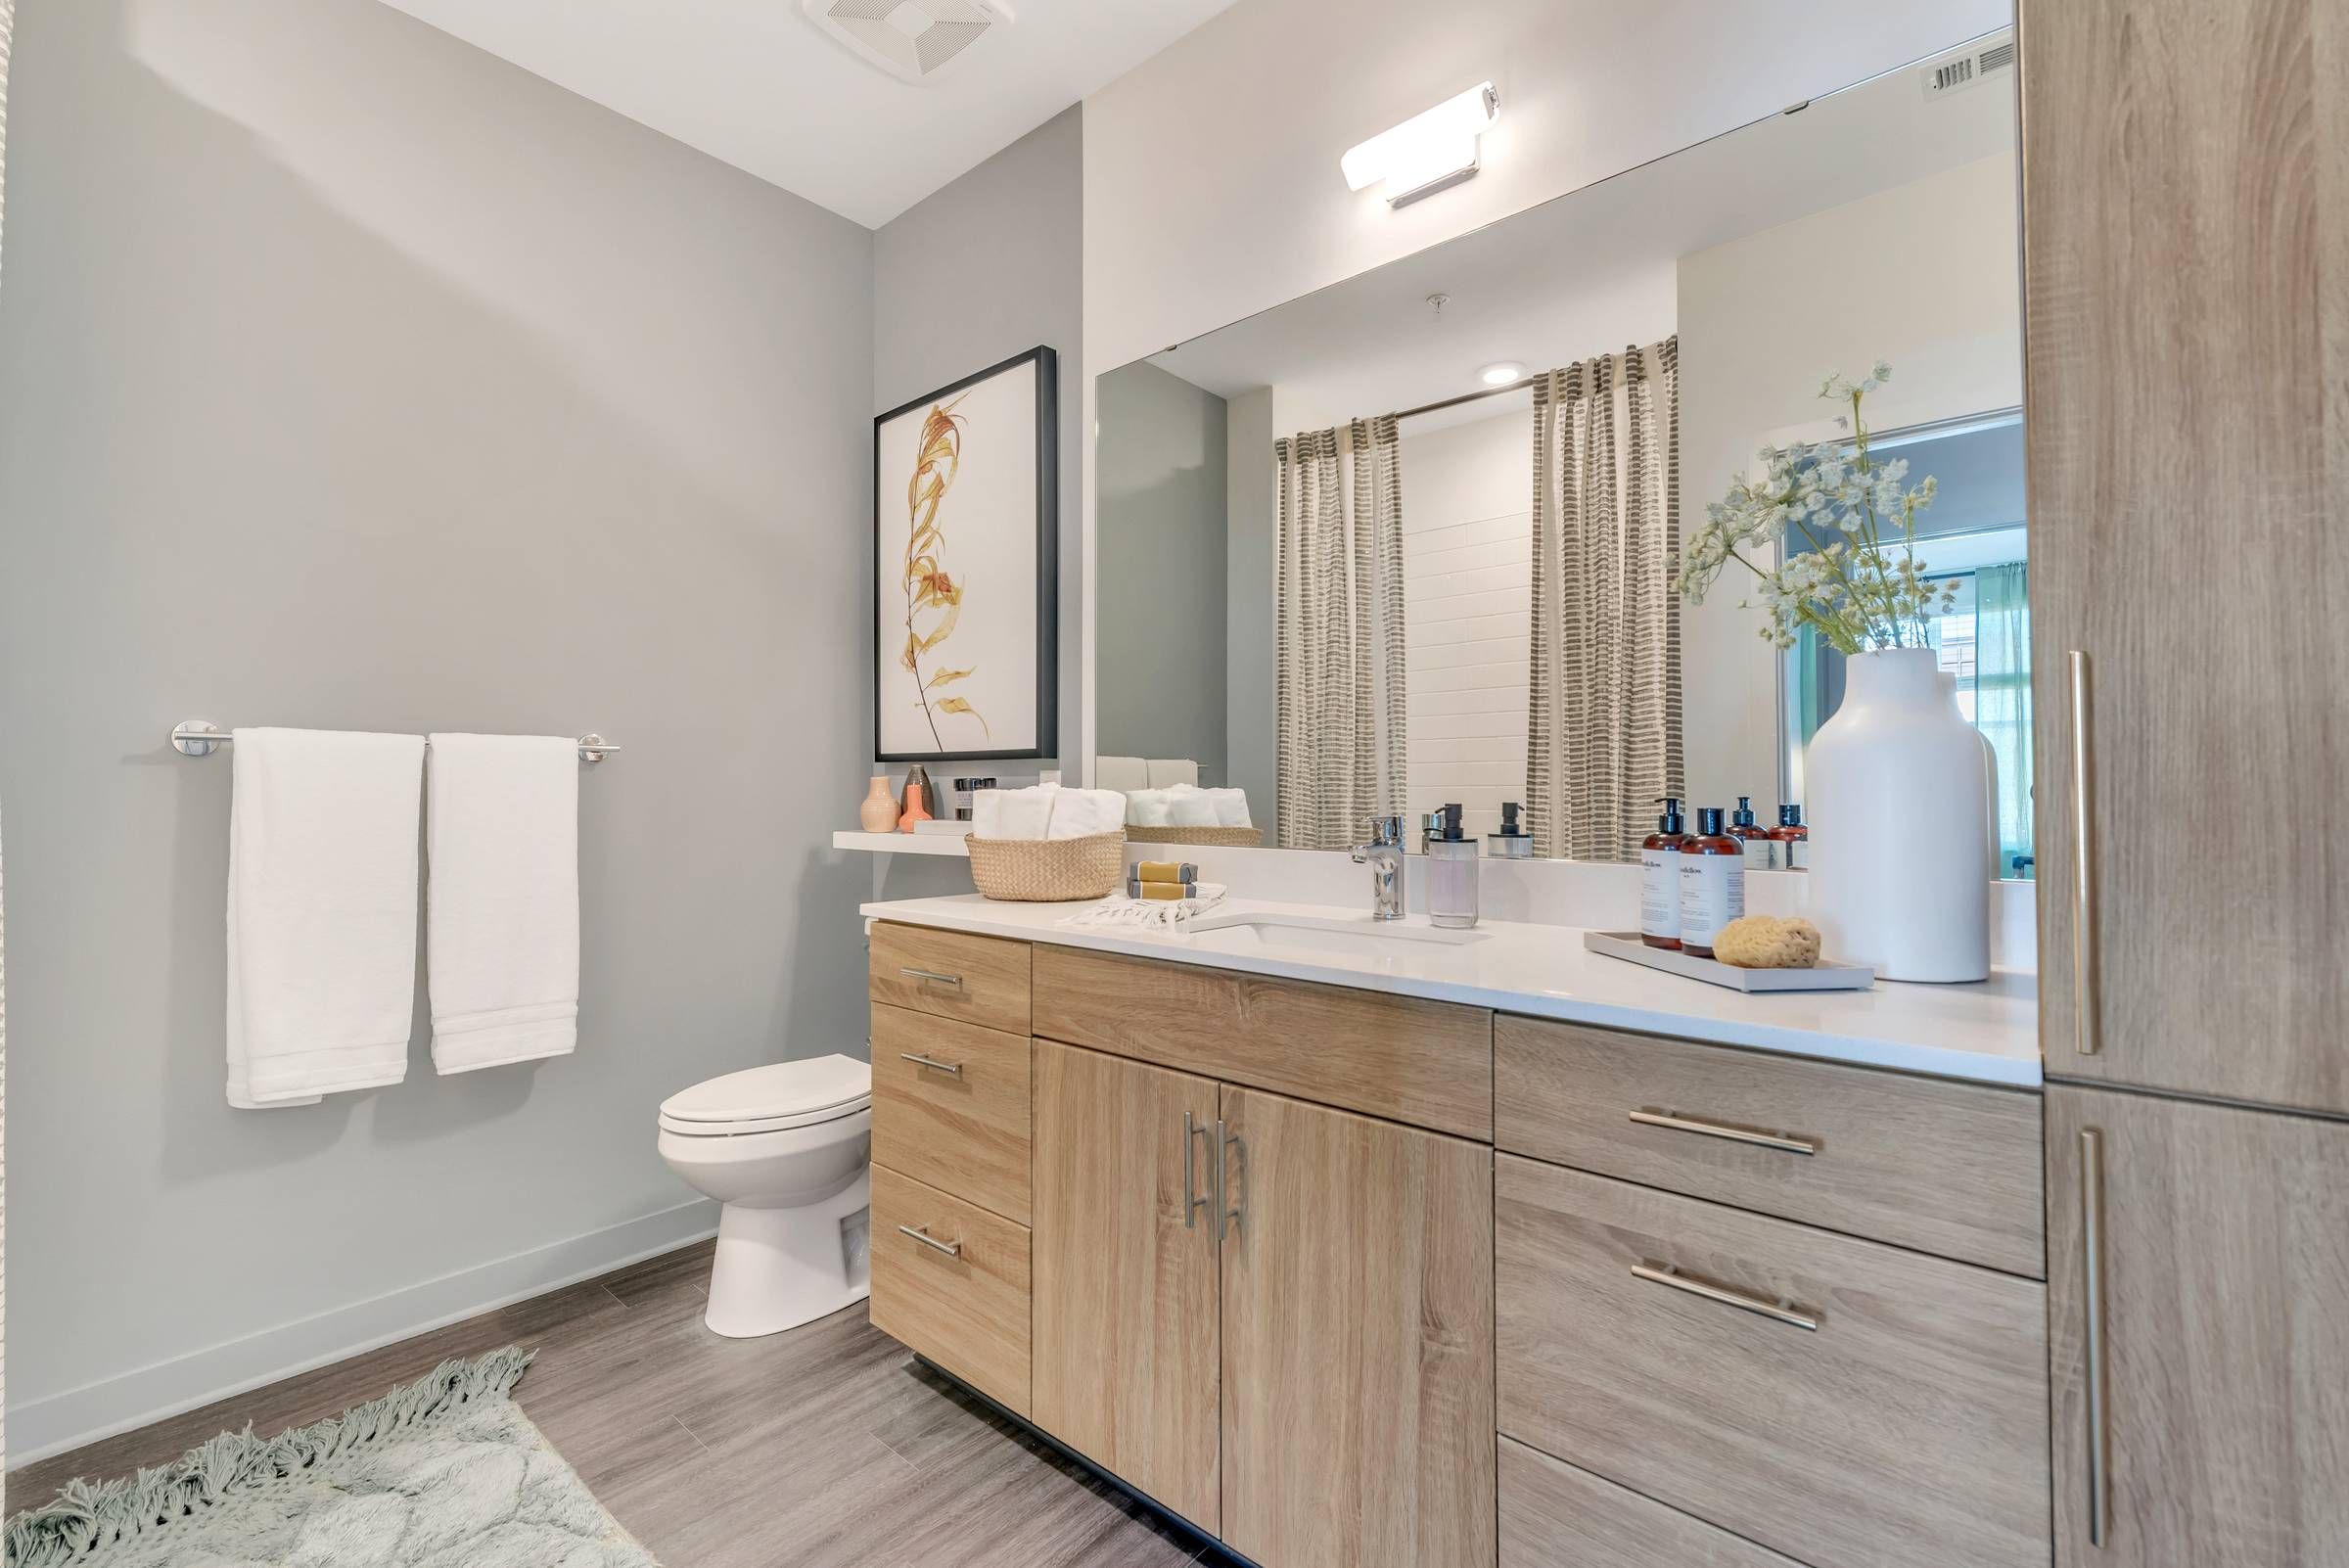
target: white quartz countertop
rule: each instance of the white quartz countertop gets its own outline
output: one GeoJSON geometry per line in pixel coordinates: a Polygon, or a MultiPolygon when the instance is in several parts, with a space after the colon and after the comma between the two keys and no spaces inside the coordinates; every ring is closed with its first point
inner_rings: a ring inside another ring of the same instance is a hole
{"type": "MultiPolygon", "coordinates": [[[[1468,940],[1386,941],[1350,952],[1342,937],[1284,941],[1281,933],[1253,929],[1183,932],[1059,925],[1083,904],[999,902],[973,894],[866,903],[860,911],[869,918],[1483,1006],[1503,1011],[1989,1084],[2035,1086],[2042,1082],[2035,975],[2000,969],[1985,983],[1945,986],[1877,982],[1872,991],[1745,993],[1587,951],[1582,928],[1488,921],[1467,933],[1440,933],[1468,940]]],[[[1328,907],[1234,899],[1213,911],[1219,920],[1260,912],[1307,917],[1321,926],[1374,928],[1366,915],[1328,907]]],[[[1423,917],[1400,924],[1433,936],[1423,917]]]]}

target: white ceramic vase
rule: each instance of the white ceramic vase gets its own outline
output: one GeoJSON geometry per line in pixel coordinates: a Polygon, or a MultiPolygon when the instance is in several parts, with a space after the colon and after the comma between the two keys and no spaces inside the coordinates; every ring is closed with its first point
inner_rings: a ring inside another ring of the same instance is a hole
{"type": "Polygon", "coordinates": [[[1958,711],[1930,650],[1885,650],[1849,658],[1843,703],[1810,742],[1804,766],[1810,831],[1809,915],[1820,929],[1824,953],[1833,960],[1870,964],[1882,979],[1940,983],[1978,981],[1989,976],[1989,812],[1983,740],[1958,711]]]}

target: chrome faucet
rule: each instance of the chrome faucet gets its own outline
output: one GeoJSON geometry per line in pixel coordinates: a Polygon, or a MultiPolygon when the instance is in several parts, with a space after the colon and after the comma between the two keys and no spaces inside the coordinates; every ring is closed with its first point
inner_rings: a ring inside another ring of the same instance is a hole
{"type": "Polygon", "coordinates": [[[1371,865],[1373,882],[1373,918],[1379,920],[1399,920],[1405,917],[1405,865],[1403,842],[1403,818],[1399,815],[1383,815],[1371,819],[1371,842],[1352,849],[1353,861],[1371,865]]]}

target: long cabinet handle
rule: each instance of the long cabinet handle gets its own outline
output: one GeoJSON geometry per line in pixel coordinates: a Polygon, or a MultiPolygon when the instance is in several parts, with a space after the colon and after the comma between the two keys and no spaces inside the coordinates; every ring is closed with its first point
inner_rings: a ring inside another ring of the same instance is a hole
{"type": "Polygon", "coordinates": [[[1196,1196],[1196,1139],[1206,1135],[1208,1130],[1197,1125],[1192,1112],[1186,1108],[1182,1114],[1184,1228],[1195,1228],[1197,1212],[1212,1205],[1212,1196],[1196,1196]]]}
{"type": "Polygon", "coordinates": [[[2074,900],[2073,921],[2074,973],[2072,979],[2075,1019],[2075,1051],[2080,1056],[2095,1056],[2101,1050],[2096,1002],[2097,980],[2091,789],[2093,780],[2089,669],[2087,653],[2074,649],[2068,653],[2072,739],[2073,845],[2074,900]]]}
{"type": "Polygon", "coordinates": [[[899,976],[921,982],[934,983],[957,989],[963,986],[962,976],[908,966],[899,966],[899,976]]]}
{"type": "Polygon", "coordinates": [[[1229,1147],[1241,1142],[1229,1133],[1226,1120],[1220,1118],[1214,1124],[1210,1176],[1213,1210],[1215,1218],[1214,1237],[1220,1244],[1228,1236],[1231,1222],[1241,1219],[1239,1211],[1228,1204],[1226,1168],[1229,1147]]]}
{"type": "Polygon", "coordinates": [[[945,1062],[917,1052],[899,1052],[901,1059],[924,1068],[932,1069],[959,1077],[963,1070],[962,1064],[945,1062]]]}
{"type": "Polygon", "coordinates": [[[959,1257],[961,1250],[960,1244],[940,1241],[927,1233],[927,1226],[916,1227],[900,1224],[897,1228],[902,1234],[948,1257],[959,1257]]]}
{"type": "Polygon", "coordinates": [[[1629,1120],[1635,1124],[1706,1136],[1806,1156],[1817,1156],[1819,1146],[1816,1141],[1743,1128],[1703,1119],[1679,1116],[1668,1112],[1642,1108],[1629,1112],[1629,1120]]]}
{"type": "Polygon", "coordinates": [[[2105,1366],[2103,1247],[2103,1178],[2100,1130],[2083,1129],[2079,1134],[2080,1143],[2086,1373],[2088,1419],[2089,1543],[2094,1546],[2104,1546],[2109,1533],[2109,1485],[2110,1446],[2105,1366]]]}
{"type": "Polygon", "coordinates": [[[1795,1310],[1785,1302],[1773,1302],[1681,1274],[1674,1265],[1643,1262],[1631,1268],[1635,1277],[1750,1313],[1807,1331],[1816,1332],[1819,1327],[1819,1317],[1795,1310]]]}

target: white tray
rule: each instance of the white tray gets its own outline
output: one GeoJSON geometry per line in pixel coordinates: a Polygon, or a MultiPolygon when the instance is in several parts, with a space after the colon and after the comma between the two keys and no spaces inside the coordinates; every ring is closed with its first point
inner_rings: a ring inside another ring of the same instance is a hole
{"type": "Polygon", "coordinates": [[[1585,932],[1585,945],[1588,950],[1733,990],[1749,992],[1805,992],[1873,989],[1872,967],[1823,962],[1810,969],[1744,969],[1680,951],[1647,945],[1636,933],[1585,932]]]}

